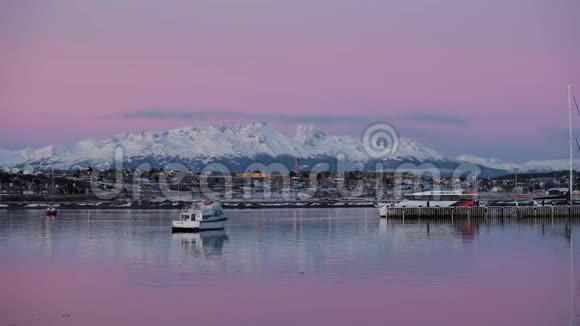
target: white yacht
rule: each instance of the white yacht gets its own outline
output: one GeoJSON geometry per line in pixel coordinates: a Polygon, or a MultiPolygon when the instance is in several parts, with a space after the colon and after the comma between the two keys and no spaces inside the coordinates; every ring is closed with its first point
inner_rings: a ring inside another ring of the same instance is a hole
{"type": "Polygon", "coordinates": [[[221,203],[208,200],[194,203],[184,210],[180,212],[179,219],[172,221],[172,232],[194,232],[206,230],[213,230],[224,229],[225,225],[225,221],[229,218],[224,215],[221,203]]]}
{"type": "Polygon", "coordinates": [[[389,204],[378,204],[377,207],[381,216],[387,216],[387,208],[409,208],[432,207],[470,207],[477,206],[477,200],[478,196],[477,192],[473,192],[458,190],[445,191],[433,190],[431,191],[427,191],[409,194],[405,195],[405,199],[400,201],[389,204]]]}

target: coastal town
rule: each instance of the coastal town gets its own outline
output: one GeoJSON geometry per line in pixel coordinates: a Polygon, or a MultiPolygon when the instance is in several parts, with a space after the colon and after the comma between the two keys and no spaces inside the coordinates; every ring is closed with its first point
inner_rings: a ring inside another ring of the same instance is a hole
{"type": "MultiPolygon", "coordinates": [[[[222,201],[231,207],[277,203],[293,203],[298,202],[332,204],[372,205],[379,201],[396,200],[409,193],[438,189],[443,190],[461,189],[478,192],[481,199],[529,198],[546,195],[565,195],[569,186],[569,176],[568,172],[509,174],[495,178],[455,177],[433,178],[427,175],[420,176],[410,173],[380,173],[348,172],[339,174],[326,172],[322,173],[291,172],[287,174],[274,173],[270,174],[259,171],[232,174],[214,173],[205,174],[166,170],[95,170],[89,168],[74,170],[43,170],[32,173],[14,169],[6,169],[0,172],[0,205],[18,207],[47,204],[51,200],[62,205],[79,206],[120,207],[171,207],[195,200],[210,198],[222,201]]],[[[576,177],[573,182],[574,190],[579,181],[576,177]]]]}

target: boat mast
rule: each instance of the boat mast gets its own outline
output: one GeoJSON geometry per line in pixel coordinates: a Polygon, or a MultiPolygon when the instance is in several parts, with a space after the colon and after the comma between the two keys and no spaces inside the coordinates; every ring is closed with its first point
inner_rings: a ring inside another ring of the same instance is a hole
{"type": "Polygon", "coordinates": [[[572,109],[571,88],[572,86],[570,82],[568,85],[568,95],[569,117],[569,154],[570,158],[569,165],[569,195],[570,205],[574,204],[573,203],[573,197],[572,193],[573,189],[573,149],[572,142],[573,138],[572,125],[572,109]]]}
{"type": "Polygon", "coordinates": [[[515,198],[516,206],[518,206],[518,168],[516,168],[514,169],[515,177],[515,183],[514,188],[515,198]]]}
{"type": "Polygon", "coordinates": [[[574,267],[574,246],[573,237],[572,226],[571,223],[569,227],[570,237],[570,282],[571,280],[570,287],[570,326],[575,325],[575,291],[574,286],[575,288],[574,267]]]}
{"type": "Polygon", "coordinates": [[[54,199],[54,170],[51,166],[51,206],[53,205],[54,199]]]}

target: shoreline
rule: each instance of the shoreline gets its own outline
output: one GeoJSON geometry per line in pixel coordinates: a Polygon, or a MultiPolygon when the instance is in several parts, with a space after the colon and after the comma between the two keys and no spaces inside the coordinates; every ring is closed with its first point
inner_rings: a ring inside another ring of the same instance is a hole
{"type": "MultiPolygon", "coordinates": [[[[257,209],[280,208],[340,208],[363,207],[369,208],[374,207],[377,201],[365,200],[367,201],[307,201],[285,202],[252,201],[242,202],[222,202],[223,209],[257,209]]],[[[182,209],[187,202],[177,202],[169,203],[165,202],[157,203],[121,203],[103,201],[105,202],[77,203],[70,202],[66,203],[55,203],[55,207],[59,209],[85,209],[96,210],[105,209],[109,210],[136,209],[164,209],[168,210],[175,209],[182,209]]],[[[0,204],[0,210],[17,210],[44,209],[49,207],[49,203],[43,202],[5,202],[0,204]]]]}

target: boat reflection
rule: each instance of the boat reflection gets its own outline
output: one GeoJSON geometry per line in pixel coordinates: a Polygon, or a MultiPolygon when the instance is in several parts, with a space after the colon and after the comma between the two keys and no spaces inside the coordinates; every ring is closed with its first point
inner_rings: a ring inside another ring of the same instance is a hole
{"type": "Polygon", "coordinates": [[[477,231],[478,231],[478,225],[470,223],[471,222],[467,222],[459,224],[459,232],[461,235],[462,239],[466,242],[471,242],[475,240],[477,231]]]}
{"type": "Polygon", "coordinates": [[[224,229],[220,230],[214,230],[195,233],[176,233],[172,234],[173,239],[179,242],[182,248],[189,254],[196,256],[207,258],[214,256],[218,256],[222,254],[224,246],[227,243],[229,239],[224,229]]]}
{"type": "Polygon", "coordinates": [[[467,221],[457,221],[453,222],[439,221],[431,221],[417,220],[404,222],[398,221],[389,221],[381,220],[379,226],[379,232],[383,234],[390,234],[395,237],[409,239],[429,239],[433,240],[438,239],[447,239],[453,241],[457,240],[466,243],[470,243],[476,240],[479,230],[480,224],[467,221]]]}
{"type": "Polygon", "coordinates": [[[517,229],[534,229],[544,237],[557,238],[563,239],[567,243],[571,243],[572,227],[580,225],[580,219],[546,218],[531,218],[509,219],[502,218],[476,219],[457,219],[453,220],[443,219],[435,219],[429,220],[425,219],[397,220],[381,219],[378,230],[381,235],[400,241],[403,239],[410,242],[426,239],[432,240],[441,239],[446,239],[449,241],[459,241],[465,244],[469,244],[475,242],[480,235],[480,231],[488,234],[491,230],[516,228],[517,229]]]}

